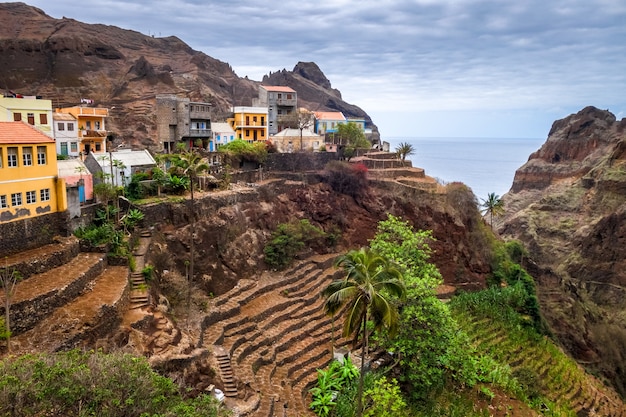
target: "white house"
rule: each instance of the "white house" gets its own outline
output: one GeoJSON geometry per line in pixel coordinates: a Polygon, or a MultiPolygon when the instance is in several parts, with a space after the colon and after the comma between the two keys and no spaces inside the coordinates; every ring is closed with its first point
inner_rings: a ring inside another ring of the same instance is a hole
{"type": "Polygon", "coordinates": [[[53,115],[53,129],[56,146],[56,151],[58,155],[78,157],[80,153],[80,139],[78,134],[77,119],[72,114],[55,112],[53,115]]]}
{"type": "Polygon", "coordinates": [[[123,149],[116,151],[99,155],[91,153],[85,159],[85,164],[91,173],[97,177],[98,173],[103,173],[104,181],[119,186],[124,186],[129,183],[133,174],[146,171],[157,166],[156,161],[147,150],[140,150],[136,151],[128,149],[123,149]],[[111,172],[113,176],[113,182],[111,178],[111,172]]]}
{"type": "Polygon", "coordinates": [[[231,142],[236,139],[236,134],[229,123],[223,122],[213,122],[211,126],[212,133],[212,137],[207,150],[212,152],[217,151],[220,146],[231,142]]]}

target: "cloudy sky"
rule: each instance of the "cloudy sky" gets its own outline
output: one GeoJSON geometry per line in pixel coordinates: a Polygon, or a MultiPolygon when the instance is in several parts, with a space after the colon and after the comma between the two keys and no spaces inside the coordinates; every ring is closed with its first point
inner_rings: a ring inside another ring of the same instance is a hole
{"type": "Polygon", "coordinates": [[[284,0],[280,1],[236,0],[138,0],[134,1],[90,0],[89,7],[78,6],[75,0],[23,0],[56,18],[69,17],[88,23],[109,24],[155,36],[177,36],[193,48],[232,65],[238,75],[260,81],[264,74],[285,68],[291,70],[298,61],[315,61],[347,102],[360,106],[373,118],[383,136],[545,138],[553,121],[578,111],[588,105],[610,110],[620,119],[626,116],[626,0],[284,0]]]}

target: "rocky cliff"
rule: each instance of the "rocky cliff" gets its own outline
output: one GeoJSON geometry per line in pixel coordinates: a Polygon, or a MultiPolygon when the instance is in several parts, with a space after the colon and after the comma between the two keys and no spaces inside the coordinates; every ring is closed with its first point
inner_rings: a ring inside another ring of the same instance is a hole
{"type": "MultiPolygon", "coordinates": [[[[100,24],[87,24],[68,18],[56,19],[46,15],[44,11],[21,3],[0,3],[0,89],[15,91],[25,95],[39,95],[52,100],[54,107],[78,105],[82,97],[92,99],[96,105],[112,108],[108,127],[115,135],[118,141],[137,146],[150,147],[155,143],[155,116],[153,111],[156,94],[171,93],[213,104],[214,120],[223,120],[232,105],[251,105],[253,97],[257,97],[260,82],[238,77],[228,64],[193,49],[176,37],[149,37],[138,32],[100,24]]],[[[370,118],[364,111],[343,101],[339,92],[331,88],[330,83],[314,63],[298,63],[292,72],[284,70],[264,78],[265,84],[287,85],[297,90],[301,105],[314,110],[339,110],[348,116],[370,118]]]]}
{"type": "Polygon", "coordinates": [[[559,341],[581,363],[607,378],[622,395],[626,394],[626,211],[626,118],[619,121],[607,110],[589,107],[554,123],[545,144],[530,157],[527,163],[517,170],[511,190],[503,197],[506,213],[497,222],[497,228],[502,237],[522,240],[529,252],[528,268],[536,279],[542,311],[559,341]]]}

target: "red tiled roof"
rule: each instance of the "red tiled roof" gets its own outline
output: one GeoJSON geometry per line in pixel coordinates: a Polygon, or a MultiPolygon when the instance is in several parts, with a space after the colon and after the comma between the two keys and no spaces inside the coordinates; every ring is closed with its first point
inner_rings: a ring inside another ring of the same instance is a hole
{"type": "Polygon", "coordinates": [[[20,121],[16,122],[0,122],[0,144],[17,144],[40,143],[54,143],[54,139],[48,136],[27,123],[20,121]]]}
{"type": "Polygon", "coordinates": [[[264,89],[268,91],[281,92],[288,92],[295,93],[295,89],[294,91],[292,88],[285,86],[271,86],[261,85],[264,89]]]}

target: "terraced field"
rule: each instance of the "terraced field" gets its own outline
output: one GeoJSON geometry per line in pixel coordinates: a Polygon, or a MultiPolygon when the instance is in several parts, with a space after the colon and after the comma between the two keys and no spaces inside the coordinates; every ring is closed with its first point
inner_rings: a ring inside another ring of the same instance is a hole
{"type": "MultiPolygon", "coordinates": [[[[336,255],[326,255],[311,258],[301,262],[284,273],[267,273],[257,281],[242,280],[236,288],[212,301],[212,313],[205,318],[201,345],[212,349],[218,357],[226,395],[232,398],[254,397],[253,404],[248,411],[250,415],[268,417],[285,412],[289,415],[312,415],[308,408],[308,391],[317,378],[316,369],[324,367],[332,360],[332,320],[323,313],[321,290],[334,279],[341,277],[341,271],[331,266],[336,255]]],[[[347,341],[342,339],[335,342],[336,347],[347,345],[347,341]]]]}

